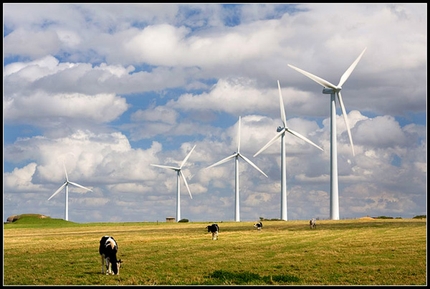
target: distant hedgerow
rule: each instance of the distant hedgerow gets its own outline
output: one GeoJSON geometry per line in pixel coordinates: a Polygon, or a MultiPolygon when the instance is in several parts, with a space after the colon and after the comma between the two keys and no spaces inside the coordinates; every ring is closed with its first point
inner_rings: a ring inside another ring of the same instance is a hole
{"type": "Polygon", "coordinates": [[[379,216],[374,219],[393,219],[393,217],[385,216],[379,216]]]}

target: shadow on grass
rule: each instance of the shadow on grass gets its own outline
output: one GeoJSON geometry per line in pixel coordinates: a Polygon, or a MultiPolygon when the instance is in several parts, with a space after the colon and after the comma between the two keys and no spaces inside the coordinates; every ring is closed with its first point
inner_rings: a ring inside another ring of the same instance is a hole
{"type": "Polygon", "coordinates": [[[257,285],[266,284],[270,285],[277,284],[285,284],[293,282],[298,282],[300,278],[290,275],[281,275],[261,276],[258,274],[250,272],[242,272],[238,273],[225,271],[221,270],[217,270],[205,277],[211,279],[204,283],[207,285],[213,284],[222,285],[242,285],[246,284],[251,285],[257,285]]]}

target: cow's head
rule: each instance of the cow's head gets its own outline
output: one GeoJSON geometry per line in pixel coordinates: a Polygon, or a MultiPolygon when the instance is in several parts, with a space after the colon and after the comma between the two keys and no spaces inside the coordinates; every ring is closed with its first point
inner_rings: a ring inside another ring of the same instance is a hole
{"type": "Polygon", "coordinates": [[[112,270],[114,275],[119,275],[119,270],[121,266],[121,262],[122,263],[124,262],[120,259],[116,261],[116,264],[112,263],[112,270]]]}

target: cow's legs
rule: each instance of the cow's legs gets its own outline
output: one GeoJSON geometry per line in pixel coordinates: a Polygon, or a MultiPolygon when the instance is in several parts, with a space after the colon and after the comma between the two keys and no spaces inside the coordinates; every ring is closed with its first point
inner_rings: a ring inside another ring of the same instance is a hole
{"type": "Polygon", "coordinates": [[[217,231],[212,233],[212,238],[213,240],[217,240],[218,238],[218,232],[217,231]]]}
{"type": "Polygon", "coordinates": [[[112,270],[111,271],[111,266],[109,258],[105,258],[106,274],[107,275],[109,275],[110,274],[112,270]]]}
{"type": "MultiPolygon", "coordinates": [[[[105,267],[106,271],[106,275],[109,275],[111,271],[110,262],[109,263],[109,258],[103,258],[102,263],[102,267],[104,267],[105,267]]],[[[102,274],[103,272],[103,268],[102,269],[102,274]]]]}
{"type": "Polygon", "coordinates": [[[103,255],[101,255],[101,273],[103,274],[104,273],[105,259],[103,255]]]}

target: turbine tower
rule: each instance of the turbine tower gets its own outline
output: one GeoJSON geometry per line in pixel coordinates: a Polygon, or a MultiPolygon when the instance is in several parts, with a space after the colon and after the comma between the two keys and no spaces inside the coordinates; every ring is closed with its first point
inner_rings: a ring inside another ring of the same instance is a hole
{"type": "Polygon", "coordinates": [[[48,200],[48,201],[52,198],[57,194],[65,187],[65,220],[68,221],[68,185],[70,184],[84,189],[89,191],[93,191],[92,190],[76,183],[69,181],[65,165],[63,164],[64,169],[65,173],[66,179],[62,186],[52,195],[51,196],[48,200]]]}
{"type": "Polygon", "coordinates": [[[241,121],[241,117],[239,117],[238,128],[238,145],[237,152],[236,152],[229,156],[221,160],[220,161],[209,166],[206,168],[210,168],[224,163],[231,159],[235,158],[235,220],[236,222],[240,222],[240,218],[239,189],[239,157],[246,161],[248,163],[260,172],[265,176],[268,177],[266,174],[247,158],[242,154],[240,152],[240,133],[241,121]]]}
{"type": "Polygon", "coordinates": [[[286,122],[286,115],[284,107],[280,84],[278,79],[278,87],[280,99],[280,105],[281,119],[284,127],[279,126],[277,129],[278,134],[274,137],[262,148],[254,155],[254,157],[259,154],[272,144],[281,136],[281,219],[287,221],[287,196],[286,175],[286,171],[285,142],[284,138],[286,131],[293,135],[309,143],[314,146],[323,151],[323,149],[314,143],[298,133],[288,128],[286,122]]]}
{"type": "Polygon", "coordinates": [[[336,94],[340,105],[346,126],[351,146],[353,156],[355,155],[352,138],[346,113],[341,94],[342,86],[346,81],[360,60],[367,48],[365,48],[359,56],[345,72],[340,79],[338,85],[335,85],[321,78],[289,64],[287,65],[292,68],[323,86],[322,94],[331,94],[330,107],[330,122],[331,126],[330,139],[330,172],[331,176],[330,187],[330,218],[333,220],[339,220],[339,205],[338,182],[337,150],[336,127],[336,94]]]}
{"type": "Polygon", "coordinates": [[[169,169],[173,170],[177,172],[177,196],[176,204],[177,202],[176,215],[176,222],[180,221],[181,220],[180,199],[180,176],[182,176],[184,182],[188,190],[191,200],[192,196],[188,185],[186,179],[181,170],[183,166],[186,162],[189,157],[196,146],[195,144],[194,146],[182,162],[180,166],[178,167],[169,166],[152,164],[150,165],[157,167],[169,169]]]}

